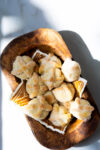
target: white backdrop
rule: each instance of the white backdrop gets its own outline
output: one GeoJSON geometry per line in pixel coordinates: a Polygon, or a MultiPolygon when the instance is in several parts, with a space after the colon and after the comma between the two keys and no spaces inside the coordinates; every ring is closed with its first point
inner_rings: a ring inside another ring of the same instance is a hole
{"type": "MultiPolygon", "coordinates": [[[[45,27],[52,28],[58,31],[63,31],[62,34],[65,40],[68,41],[68,45],[72,51],[73,55],[75,54],[76,59],[80,62],[82,67],[85,71],[84,75],[88,80],[89,88],[100,109],[100,89],[100,45],[100,0],[41,0],[0,0],[0,54],[4,47],[14,38],[22,34],[36,29],[41,27],[45,27]],[[88,48],[83,44],[82,38],[88,47],[88,48]],[[77,50],[82,49],[82,54],[77,50]],[[75,32],[66,32],[69,30],[75,32]],[[70,44],[72,38],[72,47],[70,44]],[[79,34],[82,39],[78,36],[79,34]]],[[[4,76],[0,73],[0,150],[46,150],[46,148],[42,147],[36,140],[33,135],[22,113],[11,103],[10,103],[9,99],[11,92],[10,88],[4,76]]],[[[85,141],[70,149],[71,150],[100,150],[100,125],[95,134],[91,137],[85,141]]]]}

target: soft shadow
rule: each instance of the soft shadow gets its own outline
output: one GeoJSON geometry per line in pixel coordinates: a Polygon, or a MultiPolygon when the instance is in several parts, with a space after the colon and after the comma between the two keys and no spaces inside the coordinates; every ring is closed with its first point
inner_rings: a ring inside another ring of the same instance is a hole
{"type": "Polygon", "coordinates": [[[28,0],[10,0],[10,2],[7,0],[0,0],[0,22],[3,22],[2,26],[3,30],[0,31],[1,35],[1,39],[4,38],[10,38],[12,39],[25,33],[30,32],[39,28],[52,28],[52,26],[50,22],[45,18],[45,15],[43,11],[30,1],[28,0]],[[10,29],[11,32],[8,32],[3,34],[3,31],[6,30],[8,31],[10,29]],[[9,23],[7,24],[6,25],[6,21],[7,19],[9,23]]]}
{"type": "MultiPolygon", "coordinates": [[[[82,70],[82,74],[88,81],[88,87],[98,107],[99,111],[100,111],[100,80],[100,62],[92,58],[92,57],[87,46],[84,42],[82,38],[76,33],[71,31],[60,31],[60,33],[62,36],[68,47],[69,48],[74,59],[80,63],[82,70]]],[[[96,146],[95,150],[99,148],[96,147],[100,146],[100,125],[99,125],[96,131],[93,135],[76,146],[77,147],[91,145],[96,144],[96,146]]]]}
{"type": "MultiPolygon", "coordinates": [[[[0,53],[1,51],[1,40],[5,40],[4,41],[8,40],[7,42],[12,39],[25,33],[30,32],[37,29],[38,28],[52,28],[51,24],[47,20],[45,17],[45,15],[42,10],[28,0],[9,0],[11,1],[5,0],[0,0],[0,53]]],[[[1,109],[2,103],[2,96],[1,73],[1,67],[0,69],[0,150],[2,150],[2,116],[1,118],[2,111],[2,107],[1,109]]]]}

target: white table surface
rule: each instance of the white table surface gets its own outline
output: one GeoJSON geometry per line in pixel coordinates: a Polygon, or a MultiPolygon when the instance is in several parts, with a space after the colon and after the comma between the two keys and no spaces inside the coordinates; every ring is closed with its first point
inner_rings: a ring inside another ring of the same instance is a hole
{"type": "MultiPolygon", "coordinates": [[[[61,33],[68,45],[71,50],[73,55],[80,63],[83,71],[83,75],[88,79],[88,85],[91,92],[100,110],[100,0],[0,0],[0,54],[4,47],[14,38],[22,34],[36,29],[42,27],[52,28],[58,31],[62,31],[61,33]],[[73,31],[75,32],[68,32],[68,30],[73,31]],[[81,37],[80,39],[79,34],[81,37]],[[85,46],[84,42],[86,43],[85,46]]],[[[47,149],[40,145],[34,137],[23,115],[13,104],[9,102],[9,99],[11,92],[10,88],[4,76],[0,73],[0,150],[45,150],[47,149]]],[[[93,136],[82,142],[76,146],[69,149],[71,150],[100,150],[100,124],[93,136]]]]}

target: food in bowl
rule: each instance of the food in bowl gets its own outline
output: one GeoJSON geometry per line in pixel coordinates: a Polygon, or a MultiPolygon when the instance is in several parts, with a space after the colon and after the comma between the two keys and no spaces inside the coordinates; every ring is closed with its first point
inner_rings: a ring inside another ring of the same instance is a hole
{"type": "Polygon", "coordinates": [[[81,67],[79,63],[72,59],[72,56],[67,46],[62,38],[59,33],[51,29],[40,29],[24,35],[13,40],[4,50],[1,56],[0,61],[1,66],[3,72],[7,78],[13,92],[11,99],[15,103],[20,107],[25,114],[25,116],[30,126],[32,131],[40,143],[50,149],[65,149],[70,147],[76,144],[85,139],[93,133],[97,127],[100,119],[98,110],[96,105],[87,87],[87,80],[81,76],[81,67]]]}

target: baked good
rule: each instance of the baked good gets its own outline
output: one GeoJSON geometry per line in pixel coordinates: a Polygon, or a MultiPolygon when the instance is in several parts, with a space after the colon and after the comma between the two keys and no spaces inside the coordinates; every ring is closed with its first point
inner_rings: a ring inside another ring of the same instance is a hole
{"type": "Polygon", "coordinates": [[[88,121],[91,117],[92,111],[94,111],[94,107],[90,105],[90,103],[86,100],[82,99],[78,97],[74,100],[76,101],[71,102],[70,105],[70,112],[72,115],[80,120],[88,121]]]}
{"type": "MultiPolygon", "coordinates": [[[[13,67],[13,63],[17,56],[25,55],[28,54],[32,53],[32,56],[35,51],[37,47],[39,49],[43,52],[50,53],[52,53],[58,56],[63,62],[68,58],[72,58],[72,56],[68,48],[60,35],[55,31],[51,29],[39,29],[37,30],[32,32],[24,35],[15,39],[10,43],[8,45],[4,50],[2,54],[0,59],[0,63],[2,68],[2,70],[8,80],[9,83],[12,89],[12,91],[16,91],[15,90],[20,83],[21,81],[13,75],[12,76],[11,71],[13,67]]],[[[93,133],[97,127],[100,119],[98,110],[96,105],[87,87],[87,85],[85,89],[84,100],[86,94],[88,98],[88,100],[94,108],[94,110],[92,113],[91,118],[90,120],[85,122],[85,121],[77,119],[71,123],[70,122],[68,127],[63,134],[56,132],[55,132],[43,125],[41,123],[34,119],[26,115],[26,118],[34,134],[39,142],[43,145],[50,149],[65,149],[70,147],[76,144],[85,139],[93,133]]]]}
{"type": "Polygon", "coordinates": [[[71,113],[67,112],[66,108],[63,106],[57,105],[59,104],[54,104],[52,112],[51,112],[49,120],[54,124],[52,125],[59,126],[63,126],[68,125],[69,121],[70,123],[71,117],[71,113]]]}
{"type": "Polygon", "coordinates": [[[53,104],[57,102],[57,101],[52,91],[47,91],[44,95],[44,96],[46,100],[49,104],[53,104]]]}
{"type": "Polygon", "coordinates": [[[48,103],[45,99],[46,98],[42,96],[38,96],[38,97],[31,100],[27,105],[23,106],[23,108],[22,108],[24,113],[33,118],[37,120],[40,119],[41,120],[46,118],[50,110],[51,111],[52,110],[52,106],[49,104],[48,103]]]}
{"type": "Polygon", "coordinates": [[[57,100],[63,103],[73,100],[73,99],[75,92],[74,86],[70,83],[62,83],[60,87],[54,89],[53,92],[53,93],[57,100]]]}
{"type": "Polygon", "coordinates": [[[80,76],[81,72],[81,68],[78,62],[74,61],[69,58],[67,58],[64,62],[62,66],[62,72],[64,73],[66,81],[71,82],[75,81],[76,79],[77,81],[80,76]]]}
{"type": "Polygon", "coordinates": [[[45,93],[48,89],[47,87],[43,82],[40,76],[35,72],[34,72],[31,78],[30,77],[26,83],[26,90],[29,95],[30,98],[33,98],[37,96],[45,93]]]}
{"type": "Polygon", "coordinates": [[[58,87],[63,82],[64,78],[64,76],[59,68],[61,68],[61,63],[60,59],[59,59],[51,53],[49,54],[45,57],[41,59],[40,58],[40,62],[39,73],[42,74],[41,77],[45,84],[50,89],[48,90],[52,90],[54,87],[58,87]]]}
{"type": "Polygon", "coordinates": [[[13,64],[13,68],[11,72],[12,74],[21,79],[25,79],[23,80],[30,78],[31,77],[33,72],[36,65],[36,64],[32,59],[31,57],[27,56],[17,56],[13,64]]]}

